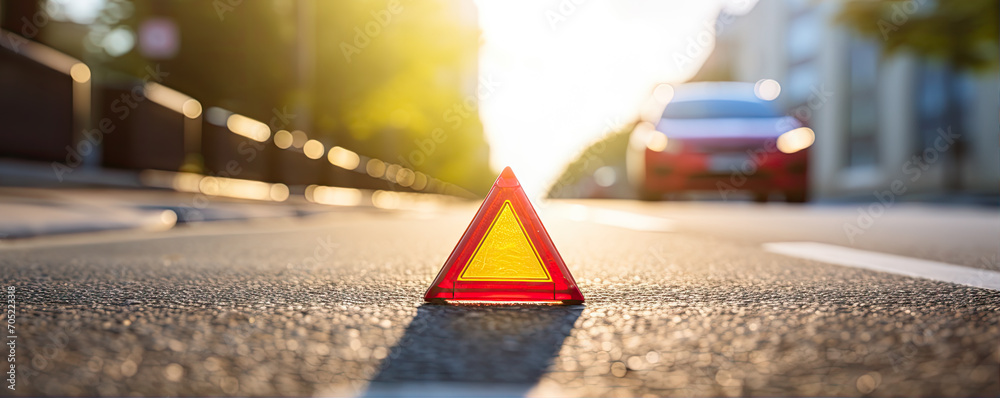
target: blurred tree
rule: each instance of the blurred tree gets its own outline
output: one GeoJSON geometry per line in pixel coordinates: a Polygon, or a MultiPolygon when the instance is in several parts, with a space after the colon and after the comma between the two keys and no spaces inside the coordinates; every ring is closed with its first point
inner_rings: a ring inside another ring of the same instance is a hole
{"type": "Polygon", "coordinates": [[[162,68],[170,73],[168,85],[196,97],[207,106],[220,106],[266,122],[275,116],[274,111],[289,108],[296,91],[294,53],[295,47],[294,6],[291,2],[281,1],[206,2],[194,0],[166,1],[136,1],[137,27],[147,20],[166,17],[177,24],[180,34],[180,51],[174,58],[159,60],[141,60],[145,63],[155,62],[162,64],[162,68]],[[236,4],[228,9],[219,9],[212,4],[236,4]]]}
{"type": "MultiPolygon", "coordinates": [[[[63,37],[70,45],[47,43],[111,70],[122,71],[141,77],[147,65],[157,65],[168,74],[166,85],[199,99],[206,107],[218,106],[267,122],[283,115],[276,128],[303,129],[310,137],[423,172],[476,193],[486,193],[495,175],[488,167],[489,148],[484,139],[478,106],[478,56],[480,37],[477,12],[472,0],[434,0],[415,2],[396,0],[254,0],[108,0],[102,14],[110,14],[109,6],[128,7],[129,12],[114,21],[114,26],[83,25],[86,29],[108,31],[120,25],[140,33],[145,21],[168,20],[178,27],[180,43],[178,54],[162,59],[145,59],[138,43],[134,50],[115,56],[104,55],[101,48],[80,46],[88,39],[62,26],[47,37],[63,37]]],[[[32,8],[8,19],[18,22],[22,14],[32,12],[48,0],[34,0],[32,8]]],[[[10,0],[0,0],[6,9],[10,0]]]]}
{"type": "MultiPolygon", "coordinates": [[[[957,78],[959,74],[995,71],[1000,63],[1000,52],[997,47],[1000,40],[1000,1],[994,0],[871,0],[847,2],[838,17],[839,21],[851,27],[863,35],[882,40],[884,44],[883,49],[887,55],[905,51],[924,57],[941,61],[947,70],[946,77],[951,80],[947,83],[947,118],[957,132],[963,133],[964,112],[959,101],[961,89],[957,78]]],[[[961,137],[949,153],[951,159],[949,184],[953,191],[961,188],[961,160],[964,156],[966,143],[961,137]]]]}
{"type": "Polygon", "coordinates": [[[983,71],[996,69],[1000,60],[998,45],[1000,38],[1000,2],[992,0],[872,0],[847,2],[839,16],[840,20],[864,35],[884,40],[884,51],[891,53],[901,50],[908,50],[920,55],[943,60],[957,71],[983,71]]]}
{"type": "Polygon", "coordinates": [[[631,121],[618,129],[607,134],[586,147],[574,160],[569,163],[548,191],[548,198],[631,197],[632,192],[624,173],[626,169],[625,160],[626,151],[630,135],[638,121],[631,121]],[[596,196],[593,187],[594,174],[599,168],[609,166],[621,172],[614,181],[615,185],[596,196]]]}
{"type": "Polygon", "coordinates": [[[475,7],[468,1],[443,1],[401,2],[397,0],[317,2],[317,13],[323,20],[317,24],[317,126],[321,131],[335,134],[340,141],[357,148],[365,155],[380,157],[429,174],[479,193],[488,191],[493,176],[488,167],[488,147],[484,140],[478,113],[478,52],[480,35],[475,7]]]}

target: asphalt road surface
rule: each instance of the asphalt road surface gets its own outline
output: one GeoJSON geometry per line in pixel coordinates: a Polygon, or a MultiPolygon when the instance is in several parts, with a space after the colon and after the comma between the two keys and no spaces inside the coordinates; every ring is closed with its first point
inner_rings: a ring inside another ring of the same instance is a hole
{"type": "Polygon", "coordinates": [[[352,210],[313,217],[188,225],[161,232],[118,232],[17,241],[0,247],[0,264],[5,286],[16,287],[16,390],[13,395],[339,395],[728,396],[843,395],[998,396],[1000,387],[1000,291],[789,256],[766,250],[768,243],[794,241],[816,242],[945,263],[977,271],[986,283],[995,283],[1000,216],[995,209],[898,205],[864,225],[862,234],[846,234],[845,224],[856,223],[860,207],[700,203],[564,202],[548,207],[541,217],[588,301],[579,306],[448,306],[423,304],[421,296],[475,213],[475,206],[451,206],[423,211],[352,210]]]}

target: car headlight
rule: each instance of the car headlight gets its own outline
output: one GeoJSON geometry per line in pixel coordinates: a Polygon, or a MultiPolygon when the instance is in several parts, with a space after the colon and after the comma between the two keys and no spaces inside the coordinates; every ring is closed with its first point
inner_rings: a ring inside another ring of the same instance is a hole
{"type": "Polygon", "coordinates": [[[651,123],[643,121],[637,124],[630,138],[629,147],[640,152],[645,149],[656,152],[679,153],[681,148],[681,141],[669,139],[663,132],[656,130],[656,126],[651,123]]]}
{"type": "Polygon", "coordinates": [[[815,134],[813,130],[807,127],[800,127],[787,132],[778,137],[776,144],[778,150],[787,154],[791,154],[800,151],[809,147],[815,142],[815,134]]]}
{"type": "Polygon", "coordinates": [[[646,147],[650,150],[656,152],[662,152],[668,148],[669,141],[665,134],[658,131],[652,131],[648,136],[646,143],[646,147]]]}
{"type": "Polygon", "coordinates": [[[664,152],[672,154],[678,154],[681,150],[682,144],[680,140],[667,138],[667,135],[659,131],[654,130],[647,136],[646,148],[655,152],[664,152]]]}

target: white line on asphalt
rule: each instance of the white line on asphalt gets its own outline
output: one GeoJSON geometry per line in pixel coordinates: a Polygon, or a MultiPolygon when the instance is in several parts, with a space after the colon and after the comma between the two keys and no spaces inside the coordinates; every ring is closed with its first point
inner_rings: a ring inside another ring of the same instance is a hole
{"type": "Polygon", "coordinates": [[[996,290],[1000,290],[1000,272],[902,256],[869,251],[815,242],[777,242],[763,244],[763,248],[767,251],[784,255],[840,265],[940,281],[996,290]]]}

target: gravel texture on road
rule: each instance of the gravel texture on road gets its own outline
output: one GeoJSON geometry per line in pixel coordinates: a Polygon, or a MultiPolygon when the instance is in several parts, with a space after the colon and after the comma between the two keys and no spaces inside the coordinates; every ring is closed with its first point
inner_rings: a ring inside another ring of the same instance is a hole
{"type": "Polygon", "coordinates": [[[644,232],[556,219],[543,219],[587,300],[579,306],[448,306],[423,304],[422,294],[459,238],[475,209],[463,207],[435,213],[377,212],[342,213],[334,219],[301,220],[302,228],[272,228],[268,221],[233,225],[219,233],[189,235],[183,229],[157,239],[0,249],[0,271],[18,293],[18,383],[15,395],[379,395],[393,386],[409,386],[393,393],[428,395],[452,385],[488,393],[572,396],[872,395],[881,396],[1000,396],[1000,292],[805,261],[764,252],[756,245],[698,235],[644,232]]]}

